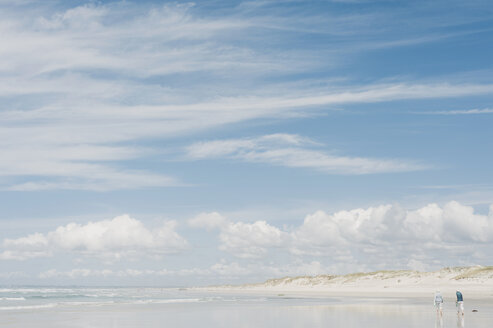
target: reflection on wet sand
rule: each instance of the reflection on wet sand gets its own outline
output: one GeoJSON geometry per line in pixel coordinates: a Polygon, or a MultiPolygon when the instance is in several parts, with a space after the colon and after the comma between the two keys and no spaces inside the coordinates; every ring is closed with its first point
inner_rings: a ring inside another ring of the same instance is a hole
{"type": "Polygon", "coordinates": [[[460,328],[464,328],[464,316],[459,314],[457,317],[457,327],[460,328]]]}
{"type": "MultiPolygon", "coordinates": [[[[435,328],[442,328],[444,327],[443,320],[443,315],[438,314],[436,315],[435,324],[435,328]]],[[[458,316],[457,314],[457,318],[456,322],[457,328],[464,328],[465,326],[465,320],[464,316],[459,314],[458,316]]]]}
{"type": "Polygon", "coordinates": [[[442,315],[438,313],[436,316],[435,327],[436,328],[443,328],[443,317],[442,315]]]}

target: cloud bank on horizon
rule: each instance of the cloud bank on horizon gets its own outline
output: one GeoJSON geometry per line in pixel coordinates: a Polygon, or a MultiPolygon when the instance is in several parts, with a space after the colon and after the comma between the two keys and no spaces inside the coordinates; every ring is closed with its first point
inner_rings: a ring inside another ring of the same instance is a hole
{"type": "Polygon", "coordinates": [[[488,1],[422,1],[389,3],[385,1],[207,1],[178,3],[171,1],[85,1],[77,2],[0,1],[0,149],[0,262],[0,281],[19,281],[69,279],[118,280],[160,277],[171,284],[192,282],[195,276],[227,278],[346,271],[388,267],[435,268],[440,265],[473,264],[489,260],[486,250],[492,242],[493,167],[493,110],[492,47],[493,5],[488,1]]]}
{"type": "Polygon", "coordinates": [[[28,261],[35,258],[56,257],[68,254],[82,262],[95,258],[103,268],[96,269],[78,268],[67,271],[51,269],[36,273],[38,279],[96,277],[109,278],[120,277],[199,276],[209,278],[216,276],[261,276],[265,274],[299,274],[303,272],[313,274],[342,272],[370,268],[385,268],[392,264],[416,270],[446,265],[452,261],[465,261],[464,256],[477,261],[488,262],[493,259],[489,250],[493,243],[493,203],[490,207],[488,215],[477,214],[472,207],[452,201],[441,207],[434,203],[415,210],[406,210],[396,204],[328,213],[320,210],[306,216],[298,226],[278,227],[263,221],[232,221],[218,212],[202,213],[188,220],[188,226],[194,229],[204,229],[209,232],[217,230],[216,246],[219,251],[232,256],[228,262],[224,259],[208,267],[189,266],[177,270],[164,267],[159,269],[146,269],[130,268],[115,270],[112,266],[114,262],[132,260],[134,266],[141,265],[144,258],[164,259],[167,254],[178,254],[189,259],[197,256],[196,251],[205,246],[197,243],[192,250],[189,242],[176,231],[176,222],[170,220],[160,227],[146,228],[141,221],[124,215],[112,219],[82,224],[70,223],[45,233],[36,233],[13,239],[4,239],[1,245],[0,261],[28,261]],[[285,257],[290,260],[280,264],[278,257],[285,257]],[[256,261],[262,265],[255,270],[256,261]],[[237,261],[250,260],[241,264],[237,261]]]}

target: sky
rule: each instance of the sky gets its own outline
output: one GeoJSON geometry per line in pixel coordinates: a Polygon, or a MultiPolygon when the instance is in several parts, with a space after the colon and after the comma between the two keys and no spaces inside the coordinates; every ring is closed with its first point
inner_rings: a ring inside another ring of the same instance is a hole
{"type": "Polygon", "coordinates": [[[458,1],[338,0],[303,1],[285,0],[217,1],[0,1],[0,272],[0,285],[145,285],[178,286],[255,282],[274,277],[343,273],[389,269],[434,270],[447,266],[486,265],[493,263],[493,57],[493,3],[485,0],[458,1]]]}

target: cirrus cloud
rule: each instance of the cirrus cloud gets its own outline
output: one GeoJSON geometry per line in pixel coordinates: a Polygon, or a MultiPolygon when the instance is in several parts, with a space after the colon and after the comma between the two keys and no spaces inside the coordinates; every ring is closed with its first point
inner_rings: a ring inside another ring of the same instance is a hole
{"type": "Polygon", "coordinates": [[[313,169],[324,173],[337,174],[363,174],[399,172],[422,170],[430,167],[413,161],[342,156],[319,149],[321,145],[308,138],[292,134],[272,134],[253,138],[219,140],[194,143],[186,148],[186,153],[189,158],[198,160],[203,159],[225,158],[254,163],[263,163],[278,166],[313,169]]]}
{"type": "MultiPolygon", "coordinates": [[[[285,74],[318,72],[321,67],[327,69],[327,56],[335,56],[332,49],[352,42],[343,42],[322,52],[320,48],[293,49],[293,28],[298,30],[302,39],[310,31],[305,28],[317,22],[321,32],[333,34],[335,26],[327,30],[326,18],[298,16],[286,18],[275,13],[254,15],[243,6],[232,6],[226,16],[210,15],[191,4],[140,5],[131,2],[91,3],[74,6],[59,3],[29,2],[30,6],[13,6],[2,3],[0,31],[4,42],[10,46],[0,49],[0,96],[3,109],[0,114],[0,189],[23,191],[64,189],[100,191],[184,185],[177,179],[157,170],[141,169],[137,160],[150,160],[150,155],[163,155],[163,149],[148,149],[143,153],[139,144],[150,140],[173,139],[221,126],[226,126],[256,119],[296,117],[311,109],[330,110],[332,105],[373,103],[409,99],[451,98],[491,94],[493,87],[491,83],[427,81],[404,81],[336,86],[331,84],[317,87],[319,80],[285,80],[285,74]],[[273,48],[268,47],[273,36],[280,43],[273,48]]],[[[195,147],[230,146],[232,151],[223,155],[251,162],[309,168],[325,172],[351,174],[412,171],[425,168],[423,164],[402,160],[336,155],[294,143],[259,151],[257,138],[202,145],[195,147]]],[[[339,32],[355,29],[361,32],[360,17],[332,17],[339,32]]]]}

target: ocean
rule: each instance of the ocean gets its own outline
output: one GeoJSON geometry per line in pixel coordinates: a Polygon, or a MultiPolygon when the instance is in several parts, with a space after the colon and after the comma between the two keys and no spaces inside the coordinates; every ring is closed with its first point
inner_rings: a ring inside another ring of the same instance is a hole
{"type": "Polygon", "coordinates": [[[488,299],[466,301],[466,313],[464,317],[457,316],[454,302],[445,302],[444,314],[442,318],[437,317],[433,305],[433,299],[394,297],[330,297],[318,295],[303,295],[299,293],[225,292],[195,289],[173,288],[99,288],[77,287],[66,288],[52,287],[2,287],[0,291],[0,327],[194,327],[229,327],[252,327],[256,328],[271,327],[342,327],[346,328],[359,327],[369,328],[404,327],[467,327],[482,328],[491,327],[493,320],[493,302],[488,299]]]}

